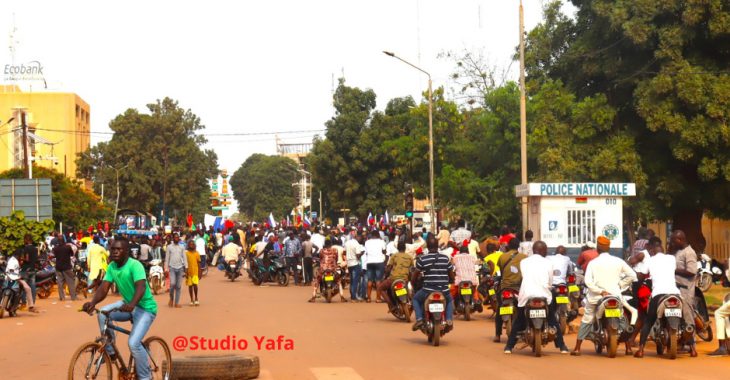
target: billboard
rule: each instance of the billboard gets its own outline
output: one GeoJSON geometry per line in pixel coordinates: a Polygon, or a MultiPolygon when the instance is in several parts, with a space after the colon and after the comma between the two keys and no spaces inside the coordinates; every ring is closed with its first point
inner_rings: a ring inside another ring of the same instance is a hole
{"type": "Polygon", "coordinates": [[[26,218],[38,221],[42,221],[48,219],[53,219],[52,208],[52,198],[51,179],[0,179],[0,217],[10,216],[16,210],[20,210],[24,212],[26,218]]]}

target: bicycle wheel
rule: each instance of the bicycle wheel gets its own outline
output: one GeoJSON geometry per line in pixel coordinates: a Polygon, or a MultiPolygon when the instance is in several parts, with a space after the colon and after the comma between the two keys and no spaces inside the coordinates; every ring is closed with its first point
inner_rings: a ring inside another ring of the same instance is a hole
{"type": "Polygon", "coordinates": [[[98,343],[92,342],[88,342],[79,347],[73,355],[71,359],[68,371],[68,380],[89,379],[103,379],[112,380],[112,364],[109,356],[98,343]],[[103,357],[102,363],[99,363],[99,357],[103,357]]]}
{"type": "Polygon", "coordinates": [[[143,343],[148,352],[152,379],[168,380],[170,377],[172,363],[170,350],[166,342],[162,338],[154,336],[150,336],[143,343]]]}

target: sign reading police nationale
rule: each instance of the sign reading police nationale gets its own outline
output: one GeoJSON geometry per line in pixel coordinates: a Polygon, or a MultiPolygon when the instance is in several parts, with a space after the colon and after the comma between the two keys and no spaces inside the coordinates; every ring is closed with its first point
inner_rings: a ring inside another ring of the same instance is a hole
{"type": "Polygon", "coordinates": [[[519,185],[515,187],[516,197],[532,196],[555,197],[615,197],[636,196],[636,188],[634,183],[531,183],[524,185],[519,185]]]}

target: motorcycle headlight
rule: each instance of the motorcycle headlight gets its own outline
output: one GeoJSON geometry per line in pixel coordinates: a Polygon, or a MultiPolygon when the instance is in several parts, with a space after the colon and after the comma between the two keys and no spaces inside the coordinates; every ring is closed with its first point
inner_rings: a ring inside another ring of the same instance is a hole
{"type": "Polygon", "coordinates": [[[722,271],[721,269],[717,267],[713,267],[712,269],[712,273],[716,275],[722,275],[722,271]]]}

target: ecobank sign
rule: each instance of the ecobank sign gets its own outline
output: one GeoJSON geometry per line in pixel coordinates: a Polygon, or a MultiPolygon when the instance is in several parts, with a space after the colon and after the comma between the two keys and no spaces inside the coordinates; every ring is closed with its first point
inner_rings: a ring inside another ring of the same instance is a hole
{"type": "Polygon", "coordinates": [[[5,64],[3,72],[5,81],[23,81],[44,80],[43,67],[39,61],[31,61],[21,64],[5,64]]]}

